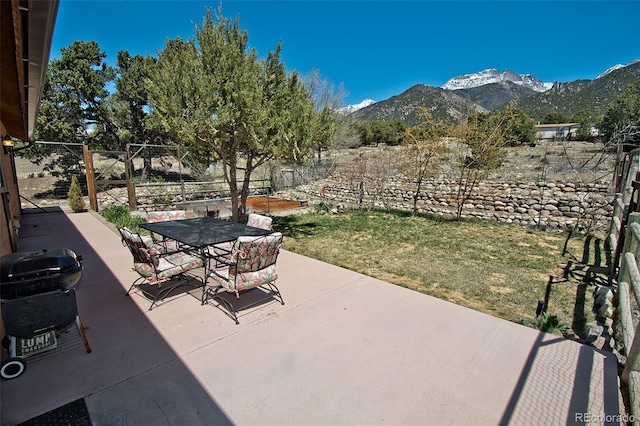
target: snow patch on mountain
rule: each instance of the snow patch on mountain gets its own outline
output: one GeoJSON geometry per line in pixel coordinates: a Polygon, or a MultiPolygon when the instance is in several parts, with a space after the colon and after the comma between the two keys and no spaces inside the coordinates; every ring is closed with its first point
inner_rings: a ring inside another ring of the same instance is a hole
{"type": "Polygon", "coordinates": [[[339,109],[338,112],[348,114],[352,113],[359,110],[376,103],[376,102],[371,99],[366,99],[359,103],[354,105],[349,105],[345,107],[339,109]]]}
{"type": "Polygon", "coordinates": [[[607,75],[612,72],[618,69],[631,65],[640,61],[639,59],[637,59],[625,65],[619,64],[615,65],[609,68],[595,78],[596,80],[607,75]]]}
{"type": "Polygon", "coordinates": [[[529,74],[519,74],[510,70],[506,70],[502,73],[497,69],[488,69],[475,73],[455,77],[446,82],[441,88],[451,90],[465,89],[482,86],[484,85],[509,81],[515,84],[527,87],[537,92],[543,92],[549,90],[553,85],[553,83],[546,83],[529,74]]]}

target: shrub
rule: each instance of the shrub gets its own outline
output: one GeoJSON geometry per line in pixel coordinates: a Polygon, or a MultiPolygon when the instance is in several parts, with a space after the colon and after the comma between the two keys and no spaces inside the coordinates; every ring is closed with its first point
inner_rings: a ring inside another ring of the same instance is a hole
{"type": "Polygon", "coordinates": [[[327,203],[323,201],[318,204],[314,206],[317,213],[326,213],[330,212],[333,208],[333,204],[329,203],[327,203]]]}
{"type": "Polygon", "coordinates": [[[127,217],[130,215],[129,210],[125,206],[119,205],[111,205],[103,208],[100,213],[106,220],[112,223],[116,223],[119,219],[123,217],[127,217]]]}
{"type": "Polygon", "coordinates": [[[523,319],[518,322],[523,325],[529,326],[537,329],[543,332],[549,333],[553,333],[558,332],[563,333],[569,330],[568,326],[562,322],[560,320],[556,315],[548,315],[547,313],[543,313],[531,321],[523,319]]]}
{"type": "Polygon", "coordinates": [[[535,327],[539,330],[544,332],[551,333],[558,331],[563,332],[567,330],[568,326],[562,323],[556,315],[548,315],[545,313],[536,318],[534,322],[535,327]]]}
{"type": "Polygon", "coordinates": [[[138,216],[132,216],[127,207],[120,205],[111,205],[103,208],[100,213],[106,220],[114,224],[117,228],[126,227],[135,232],[140,232],[139,225],[142,223],[146,222],[145,218],[138,216]]]}
{"type": "Polygon", "coordinates": [[[80,212],[85,210],[85,204],[84,200],[78,180],[77,176],[73,175],[71,180],[71,184],[67,196],[68,203],[71,209],[75,212],[80,212]]]}

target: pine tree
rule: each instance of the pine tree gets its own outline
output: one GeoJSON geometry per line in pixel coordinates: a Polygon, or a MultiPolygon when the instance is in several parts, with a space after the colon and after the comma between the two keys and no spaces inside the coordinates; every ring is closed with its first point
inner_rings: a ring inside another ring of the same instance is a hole
{"type": "Polygon", "coordinates": [[[203,23],[196,26],[196,38],[185,41],[179,38],[167,41],[166,47],[159,54],[158,61],[147,84],[152,111],[149,123],[185,144],[194,158],[207,166],[212,159],[220,162],[231,200],[232,219],[238,223],[246,214],[246,200],[249,194],[251,174],[259,167],[274,158],[299,163],[312,156],[314,143],[328,136],[321,134],[331,129],[326,120],[319,120],[309,93],[296,72],[287,73],[280,56],[281,48],[280,43],[261,60],[256,50],[248,46],[248,31],[240,29],[238,18],[234,20],[223,17],[220,7],[217,14],[208,8],[203,23]]]}

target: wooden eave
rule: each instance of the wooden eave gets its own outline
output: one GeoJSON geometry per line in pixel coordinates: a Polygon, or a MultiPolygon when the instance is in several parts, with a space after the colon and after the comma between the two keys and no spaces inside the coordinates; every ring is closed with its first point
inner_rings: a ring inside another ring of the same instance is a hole
{"type": "Polygon", "coordinates": [[[33,140],[35,124],[44,84],[59,1],[55,0],[0,0],[0,119],[10,135],[23,140],[33,140]]]}
{"type": "Polygon", "coordinates": [[[0,1],[0,17],[1,21],[0,32],[0,119],[10,135],[22,139],[26,139],[26,124],[27,120],[25,107],[24,72],[22,64],[22,22],[18,1],[0,1]]]}

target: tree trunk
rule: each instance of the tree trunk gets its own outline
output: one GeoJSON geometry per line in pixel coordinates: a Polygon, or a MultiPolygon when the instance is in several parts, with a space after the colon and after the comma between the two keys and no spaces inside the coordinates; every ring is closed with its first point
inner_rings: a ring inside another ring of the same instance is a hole
{"type": "Polygon", "coordinates": [[[422,179],[421,176],[418,180],[417,187],[414,195],[413,196],[413,205],[412,214],[414,217],[417,213],[417,204],[422,183],[422,179]]]}
{"type": "Polygon", "coordinates": [[[238,223],[240,219],[239,214],[238,192],[237,177],[237,158],[234,152],[229,158],[229,182],[231,202],[232,217],[232,221],[238,223]]]}
{"type": "Polygon", "coordinates": [[[243,221],[247,214],[246,203],[250,189],[250,185],[251,175],[254,169],[254,157],[249,153],[246,158],[246,165],[243,178],[242,187],[240,193],[239,218],[243,221]]]}
{"type": "Polygon", "coordinates": [[[146,148],[143,152],[143,163],[142,178],[147,180],[151,177],[152,163],[152,159],[151,152],[147,149],[146,148]]]}

